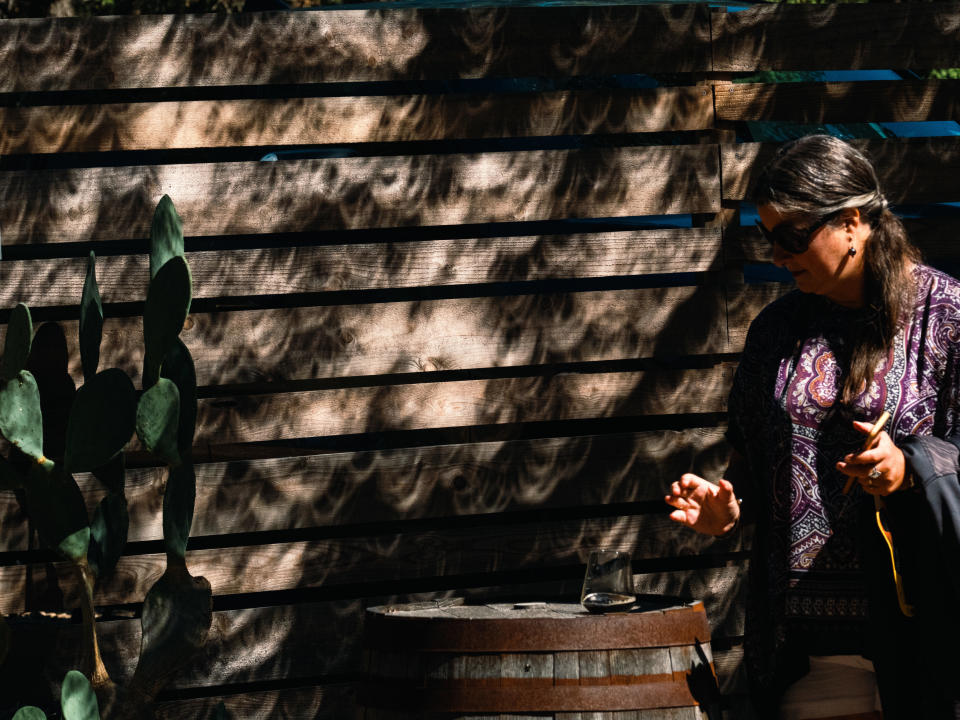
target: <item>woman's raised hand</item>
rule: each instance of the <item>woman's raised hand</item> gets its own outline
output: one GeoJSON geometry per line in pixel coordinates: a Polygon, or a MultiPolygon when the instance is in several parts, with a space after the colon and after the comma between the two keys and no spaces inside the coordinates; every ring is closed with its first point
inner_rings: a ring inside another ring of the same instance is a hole
{"type": "Polygon", "coordinates": [[[670,519],[704,534],[715,535],[722,535],[731,530],[739,519],[740,509],[732,484],[724,479],[719,479],[719,485],[691,473],[685,473],[678,482],[672,484],[670,493],[665,498],[666,503],[676,509],[670,513],[670,519]]]}

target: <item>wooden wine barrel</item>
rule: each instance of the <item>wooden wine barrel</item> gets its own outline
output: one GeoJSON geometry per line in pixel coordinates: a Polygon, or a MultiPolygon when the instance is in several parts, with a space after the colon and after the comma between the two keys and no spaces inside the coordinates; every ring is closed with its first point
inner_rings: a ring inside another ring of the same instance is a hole
{"type": "Polygon", "coordinates": [[[364,636],[367,668],[366,677],[358,695],[359,717],[365,720],[411,720],[415,718],[487,718],[540,717],[572,720],[588,712],[590,718],[662,718],[692,720],[707,717],[700,705],[718,699],[709,641],[710,631],[702,603],[657,597],[642,598],[630,613],[590,614],[577,604],[539,603],[468,605],[448,601],[374,607],[367,610],[364,636]]]}

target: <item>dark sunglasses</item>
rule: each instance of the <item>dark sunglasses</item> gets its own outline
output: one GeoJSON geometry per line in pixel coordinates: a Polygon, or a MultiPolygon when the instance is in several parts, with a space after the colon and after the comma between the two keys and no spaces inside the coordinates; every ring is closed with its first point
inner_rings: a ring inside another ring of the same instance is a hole
{"type": "Polygon", "coordinates": [[[786,221],[779,224],[769,231],[758,218],[756,223],[764,237],[771,245],[777,244],[784,250],[791,254],[801,254],[808,249],[813,235],[822,227],[835,217],[836,213],[832,213],[805,228],[799,228],[786,221]]]}

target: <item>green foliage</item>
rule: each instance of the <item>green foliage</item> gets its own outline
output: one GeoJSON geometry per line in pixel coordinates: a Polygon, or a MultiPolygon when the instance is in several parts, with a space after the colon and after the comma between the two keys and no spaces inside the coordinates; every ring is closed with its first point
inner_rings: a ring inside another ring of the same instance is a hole
{"type": "Polygon", "coordinates": [[[79,561],[86,556],[90,533],[85,504],[81,493],[73,477],[49,460],[32,464],[26,486],[26,495],[28,512],[41,537],[48,546],[56,549],[69,559],[79,561]]]}
{"type": "Polygon", "coordinates": [[[168,555],[184,559],[194,512],[196,488],[195,470],[191,461],[170,468],[163,503],[163,532],[165,549],[168,555]]]}
{"type": "Polygon", "coordinates": [[[111,572],[119,559],[127,540],[129,521],[128,504],[125,496],[118,493],[110,492],[100,501],[90,525],[91,534],[88,555],[88,561],[93,572],[98,578],[111,572]]]}
{"type": "Polygon", "coordinates": [[[143,318],[145,349],[143,377],[143,388],[147,389],[153,386],[159,377],[161,363],[174,346],[188,314],[192,297],[191,276],[186,260],[179,255],[169,259],[150,281],[143,318]]]}
{"type": "Polygon", "coordinates": [[[70,670],[65,676],[61,691],[61,704],[64,720],[100,720],[99,708],[95,694],[87,678],[81,673],[75,670],[70,670]]]}
{"type": "Polygon", "coordinates": [[[19,709],[13,716],[12,720],[47,720],[46,714],[39,708],[32,706],[26,706],[19,709]]]}
{"type": "Polygon", "coordinates": [[[173,257],[184,257],[184,242],[182,228],[182,220],[176,211],[170,197],[165,194],[157,206],[151,226],[150,239],[150,278],[154,278],[165,263],[173,257]]]}
{"type": "Polygon", "coordinates": [[[33,333],[32,322],[29,310],[26,305],[20,303],[13,310],[8,324],[3,357],[0,361],[0,381],[5,381],[15,378],[20,371],[24,369],[30,352],[33,333]]]}
{"type": "Polygon", "coordinates": [[[180,401],[178,388],[174,382],[166,378],[161,378],[142,394],[136,412],[136,432],[147,449],[161,457],[169,464],[175,466],[181,464],[177,446],[177,430],[180,413],[180,401]]]}
{"type": "MultiPolygon", "coordinates": [[[[145,351],[142,392],[140,396],[127,374],[116,368],[98,371],[104,316],[97,279],[94,253],[90,254],[82,296],[79,340],[84,383],[74,396],[66,429],[63,463],[56,463],[43,457],[43,420],[36,378],[24,368],[32,340],[32,323],[28,307],[18,304],[9,323],[0,379],[0,432],[15,448],[16,458],[0,456],[0,489],[22,489],[27,513],[44,542],[72,561],[82,577],[85,655],[95,664],[91,677],[110,683],[96,648],[92,590],[95,579],[114,569],[128,537],[129,512],[124,490],[125,459],[122,450],[136,430],[144,445],[170,466],[163,504],[163,532],[168,561],[167,571],[148,593],[144,604],[141,657],[127,697],[146,704],[205,641],[211,622],[211,587],[205,579],[192,577],[186,567],[185,553],[194,511],[196,481],[191,456],[197,413],[195,369],[189,351],[179,338],[192,298],[192,279],[183,251],[182,222],[168,196],[157,206],[151,230],[151,272],[143,318],[145,351]],[[91,471],[109,489],[89,521],[84,500],[71,472],[91,471]]],[[[84,675],[72,670],[61,688],[64,720],[100,720],[96,697],[84,675]]],[[[16,717],[27,720],[45,715],[36,708],[21,708],[16,717]]],[[[6,650],[6,625],[0,625],[0,662],[6,650]]]]}
{"type": "Polygon", "coordinates": [[[14,378],[0,382],[0,434],[26,455],[34,459],[43,458],[43,437],[42,420],[39,391],[33,375],[28,370],[21,370],[14,378]]]}
{"type": "Polygon", "coordinates": [[[112,367],[97,374],[77,390],[70,413],[67,428],[64,464],[69,472],[90,471],[105,465],[120,452],[133,435],[137,411],[136,391],[129,377],[121,370],[112,367]]]}
{"type": "Polygon", "coordinates": [[[930,79],[960,79],[960,68],[943,68],[941,69],[937,69],[930,71],[929,76],[930,79]]]}
{"type": "Polygon", "coordinates": [[[179,337],[165,358],[161,370],[161,376],[170,380],[175,384],[179,392],[180,407],[177,436],[177,446],[181,460],[191,455],[197,414],[196,379],[195,369],[191,354],[179,337]]]}
{"type": "Polygon", "coordinates": [[[85,382],[89,382],[97,373],[104,317],[101,299],[96,279],[95,264],[95,254],[91,251],[89,257],[87,270],[81,300],[79,327],[79,343],[82,367],[85,382]]]}
{"type": "Polygon", "coordinates": [[[185,663],[205,642],[212,619],[212,592],[209,582],[203,577],[192,577],[182,563],[169,562],[164,573],[146,595],[141,621],[142,633],[140,658],[130,687],[152,697],[185,663]]]}

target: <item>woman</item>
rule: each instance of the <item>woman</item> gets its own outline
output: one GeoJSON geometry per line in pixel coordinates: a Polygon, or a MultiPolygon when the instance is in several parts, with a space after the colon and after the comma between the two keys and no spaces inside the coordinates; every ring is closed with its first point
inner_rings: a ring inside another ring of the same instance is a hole
{"type": "Polygon", "coordinates": [[[890,212],[870,162],[852,146],[830,136],[809,136],[785,145],[759,178],[756,190],[760,229],[772,247],[773,263],[790,271],[798,288],[765,308],[751,325],[729,400],[729,440],[734,451],[724,478],[715,483],[686,473],[666,496],[673,520],[705,534],[727,536],[749,519],[755,526],[748,585],[745,656],[752,695],[761,718],[878,717],[872,671],[885,718],[960,718],[960,662],[942,659],[941,648],[956,658],[960,555],[956,524],[960,525],[960,487],[956,473],[960,436],[960,282],[921,263],[898,218],[890,212]],[[898,601],[890,554],[877,525],[875,505],[882,506],[900,557],[904,608],[898,601]],[[872,426],[886,409],[892,417],[877,438],[867,441],[872,426]]]}

